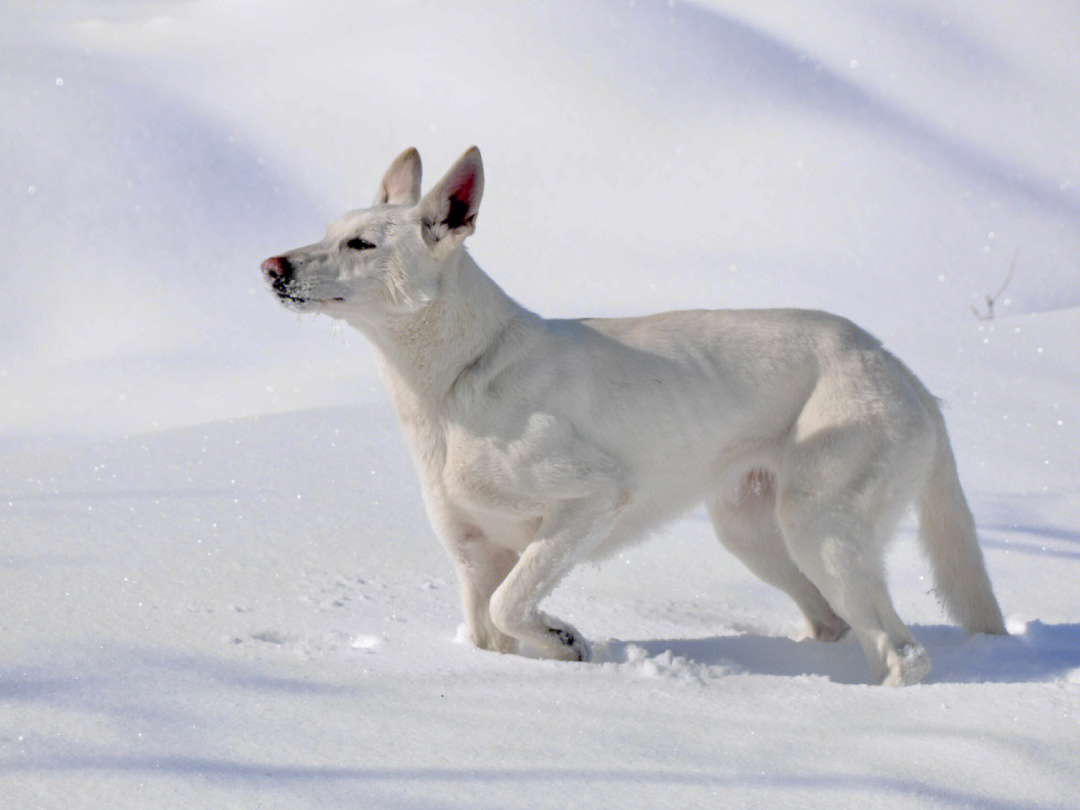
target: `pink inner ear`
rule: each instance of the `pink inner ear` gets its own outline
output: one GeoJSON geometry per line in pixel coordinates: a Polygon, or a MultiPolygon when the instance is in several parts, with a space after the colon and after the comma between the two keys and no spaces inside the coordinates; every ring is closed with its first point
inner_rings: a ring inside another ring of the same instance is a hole
{"type": "Polygon", "coordinates": [[[466,167],[456,179],[450,195],[455,197],[471,205],[473,193],[476,183],[476,172],[470,167],[466,167]]]}

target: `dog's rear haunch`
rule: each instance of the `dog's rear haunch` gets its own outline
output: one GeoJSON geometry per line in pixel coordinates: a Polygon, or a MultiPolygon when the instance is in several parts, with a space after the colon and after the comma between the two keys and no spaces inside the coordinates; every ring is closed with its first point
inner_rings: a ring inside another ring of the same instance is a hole
{"type": "Polygon", "coordinates": [[[812,637],[832,642],[853,628],[876,681],[896,685],[916,683],[929,672],[929,658],[895,612],[886,585],[882,555],[900,517],[914,503],[938,594],[950,614],[969,632],[1003,634],[1004,622],[989,582],[938,404],[914,375],[871,336],[843,318],[811,310],[687,311],[624,319],[548,320],[521,307],[478,267],[463,247],[474,229],[484,184],[480,152],[470,148],[425,196],[420,195],[421,165],[416,149],[405,150],[389,167],[371,207],[351,212],[331,224],[323,240],[264,261],[263,273],[284,305],[345,320],[369,337],[417,467],[430,522],[457,567],[469,637],[480,648],[585,661],[588,650],[577,630],[540,611],[539,604],[576,563],[610,554],[701,502],[706,505],[720,540],[759,577],[789,594],[804,614],[812,637]]]}

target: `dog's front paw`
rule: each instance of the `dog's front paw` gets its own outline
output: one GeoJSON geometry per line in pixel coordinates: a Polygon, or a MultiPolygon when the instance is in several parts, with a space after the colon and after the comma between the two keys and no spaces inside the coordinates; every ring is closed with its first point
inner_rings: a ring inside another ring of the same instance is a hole
{"type": "Polygon", "coordinates": [[[584,662],[589,661],[589,651],[587,646],[578,631],[566,624],[547,618],[545,624],[549,634],[549,638],[558,645],[552,645],[555,658],[562,660],[584,662]]]}
{"type": "Polygon", "coordinates": [[[511,654],[520,652],[520,644],[518,640],[499,631],[490,621],[470,628],[466,623],[460,626],[458,632],[458,640],[472,645],[482,650],[511,654]]]}

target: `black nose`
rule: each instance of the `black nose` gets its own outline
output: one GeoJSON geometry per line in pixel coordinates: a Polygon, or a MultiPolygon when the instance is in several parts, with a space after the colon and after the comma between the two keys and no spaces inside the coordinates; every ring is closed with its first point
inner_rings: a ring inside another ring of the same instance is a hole
{"type": "Polygon", "coordinates": [[[288,261],[285,257],[278,256],[269,258],[262,263],[261,268],[267,279],[277,284],[281,284],[290,280],[292,273],[292,268],[288,261]]]}

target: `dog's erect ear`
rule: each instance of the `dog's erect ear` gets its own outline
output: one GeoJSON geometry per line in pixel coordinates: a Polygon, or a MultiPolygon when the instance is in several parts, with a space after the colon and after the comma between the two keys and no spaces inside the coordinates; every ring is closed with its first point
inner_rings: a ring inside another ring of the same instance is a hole
{"type": "Polygon", "coordinates": [[[412,205],[419,201],[422,171],[420,155],[414,147],[410,147],[401,153],[393,162],[382,179],[375,201],[376,205],[387,204],[396,205],[401,204],[412,205]]]}
{"type": "Polygon", "coordinates": [[[434,188],[430,190],[420,203],[421,220],[424,239],[433,247],[441,241],[450,239],[459,242],[474,231],[476,218],[483,189],[483,169],[480,153],[477,147],[473,146],[463,154],[434,188]]]}

